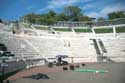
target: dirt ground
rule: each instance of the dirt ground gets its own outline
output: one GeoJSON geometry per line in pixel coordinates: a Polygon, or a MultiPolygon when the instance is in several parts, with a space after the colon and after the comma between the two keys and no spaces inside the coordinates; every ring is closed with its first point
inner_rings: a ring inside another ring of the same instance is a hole
{"type": "MultiPolygon", "coordinates": [[[[125,63],[88,63],[84,66],[81,66],[80,64],[80,69],[97,69],[97,70],[101,69],[109,71],[105,73],[100,73],[84,72],[79,72],[72,70],[69,69],[64,71],[63,69],[62,71],[62,67],[55,67],[49,68],[46,66],[41,67],[37,67],[22,71],[18,73],[13,76],[9,77],[8,80],[13,80],[14,83],[125,83],[125,63]],[[37,80],[29,78],[24,78],[22,77],[29,76],[35,74],[36,74],[39,73],[47,74],[50,79],[41,79],[37,80]]],[[[70,67],[68,66],[67,66],[68,68],[70,67]]],[[[76,65],[75,63],[74,65],[76,65]]]]}

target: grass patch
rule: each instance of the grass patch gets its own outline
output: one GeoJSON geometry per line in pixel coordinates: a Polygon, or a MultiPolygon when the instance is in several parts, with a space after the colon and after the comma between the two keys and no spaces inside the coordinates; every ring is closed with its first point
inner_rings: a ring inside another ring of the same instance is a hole
{"type": "Polygon", "coordinates": [[[86,29],[74,29],[76,33],[77,32],[92,32],[90,28],[86,29]]]}
{"type": "Polygon", "coordinates": [[[24,24],[22,25],[26,28],[31,28],[29,24],[24,24]]]}
{"type": "Polygon", "coordinates": [[[46,27],[34,26],[34,28],[41,30],[49,30],[48,27],[46,27]]]}
{"type": "Polygon", "coordinates": [[[61,31],[68,32],[73,31],[71,29],[67,28],[52,28],[56,31],[61,31]]]}
{"type": "Polygon", "coordinates": [[[125,27],[116,27],[116,32],[119,33],[124,33],[125,31],[125,27]]]}
{"type": "Polygon", "coordinates": [[[93,29],[95,30],[95,33],[112,33],[113,31],[113,29],[111,28],[101,28],[97,29],[93,29]]]}

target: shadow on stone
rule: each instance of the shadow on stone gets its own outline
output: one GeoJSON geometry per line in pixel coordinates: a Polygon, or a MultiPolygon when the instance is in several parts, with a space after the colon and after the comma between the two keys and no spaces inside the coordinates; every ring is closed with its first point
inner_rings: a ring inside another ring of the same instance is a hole
{"type": "Polygon", "coordinates": [[[42,79],[50,79],[48,76],[48,75],[40,73],[34,75],[23,77],[25,78],[29,78],[37,80],[42,79]]]}

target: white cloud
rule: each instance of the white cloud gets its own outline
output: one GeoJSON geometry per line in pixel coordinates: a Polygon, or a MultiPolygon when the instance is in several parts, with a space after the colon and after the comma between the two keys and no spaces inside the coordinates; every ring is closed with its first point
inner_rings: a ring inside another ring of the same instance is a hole
{"type": "Polygon", "coordinates": [[[93,0],[53,0],[48,2],[48,6],[50,6],[53,7],[51,6],[58,8],[56,7],[61,7],[67,5],[71,5],[77,3],[81,3],[91,1],[93,0]]]}
{"type": "Polygon", "coordinates": [[[88,16],[97,18],[102,17],[107,17],[107,14],[115,11],[123,11],[121,10],[125,11],[125,7],[124,3],[119,2],[121,3],[117,3],[107,4],[106,6],[98,8],[97,6],[92,3],[86,3],[94,0],[52,0],[47,2],[47,6],[46,7],[39,10],[40,12],[44,11],[48,11],[48,10],[52,9],[56,10],[64,7],[64,6],[77,4],[78,3],[84,3],[84,5],[80,7],[82,9],[86,11],[88,10],[88,9],[92,11],[87,12],[89,13],[86,12],[86,16],[87,14],[88,16]],[[100,10],[98,9],[103,8],[100,10]]]}
{"type": "Polygon", "coordinates": [[[87,14],[86,15],[90,17],[99,18],[101,15],[99,13],[95,12],[91,12],[87,14]]]}
{"type": "Polygon", "coordinates": [[[56,9],[64,6],[69,4],[73,4],[81,0],[50,0],[52,1],[48,1],[48,5],[44,8],[43,8],[38,11],[45,11],[51,9],[56,9]]]}
{"type": "Polygon", "coordinates": [[[85,15],[87,15],[91,17],[97,17],[95,18],[103,17],[107,17],[107,14],[112,12],[119,11],[125,11],[125,5],[124,5],[120,3],[116,3],[118,4],[109,5],[105,7],[101,10],[98,12],[90,12],[85,15]]]}
{"type": "Polygon", "coordinates": [[[96,6],[91,4],[87,4],[82,7],[81,8],[81,9],[86,10],[92,8],[94,8],[96,6]]]}
{"type": "Polygon", "coordinates": [[[50,0],[52,1],[48,1],[48,5],[44,8],[43,8],[38,11],[45,11],[51,9],[58,9],[67,5],[72,5],[78,3],[82,3],[91,1],[93,0],[50,0]]]}
{"type": "Polygon", "coordinates": [[[106,7],[99,13],[106,14],[117,11],[125,11],[125,5],[124,5],[120,3],[117,4],[116,4],[109,6],[106,7]]]}

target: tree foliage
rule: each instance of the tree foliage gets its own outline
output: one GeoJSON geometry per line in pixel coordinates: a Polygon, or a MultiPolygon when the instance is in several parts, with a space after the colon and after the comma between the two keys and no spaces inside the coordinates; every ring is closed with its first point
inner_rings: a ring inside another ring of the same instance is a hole
{"type": "Polygon", "coordinates": [[[22,17],[22,18],[24,21],[25,22],[36,24],[39,24],[50,25],[56,22],[56,17],[57,17],[55,12],[51,10],[46,14],[43,14],[39,15],[41,14],[37,14],[31,13],[33,14],[28,14],[22,17]]]}
{"type": "Polygon", "coordinates": [[[70,21],[78,21],[78,18],[81,14],[81,9],[77,6],[68,6],[64,8],[64,11],[67,16],[68,16],[70,21]]]}
{"type": "Polygon", "coordinates": [[[58,13],[57,20],[58,21],[68,21],[68,15],[67,17],[65,13],[60,13],[59,15],[58,13]]]}
{"type": "Polygon", "coordinates": [[[104,21],[105,19],[102,17],[100,17],[96,20],[100,21],[104,21]]]}
{"type": "Polygon", "coordinates": [[[82,16],[78,16],[78,21],[92,21],[92,19],[91,18],[87,16],[81,15],[82,16]]]}
{"type": "Polygon", "coordinates": [[[116,12],[113,12],[108,14],[108,18],[111,19],[124,18],[125,18],[125,11],[120,11],[116,12]]]}
{"type": "MultiPolygon", "coordinates": [[[[33,14],[35,13],[28,14],[22,17],[23,21],[26,22],[36,24],[51,25],[57,22],[58,21],[92,21],[92,17],[91,19],[90,17],[85,15],[82,13],[82,9],[77,6],[66,6],[65,8],[64,6],[64,11],[60,13],[56,13],[55,11],[51,10],[47,13],[43,14],[33,14]]],[[[124,18],[125,18],[125,12],[123,11],[119,11],[117,12],[113,12],[108,14],[108,19],[124,18]]],[[[100,21],[104,21],[104,19],[105,18],[101,17],[96,20],[100,21]]]]}

